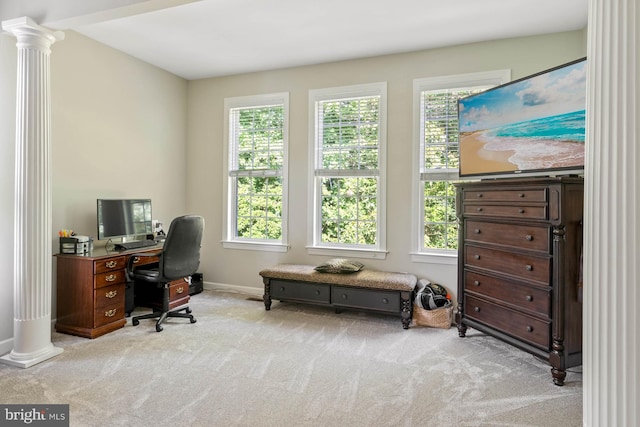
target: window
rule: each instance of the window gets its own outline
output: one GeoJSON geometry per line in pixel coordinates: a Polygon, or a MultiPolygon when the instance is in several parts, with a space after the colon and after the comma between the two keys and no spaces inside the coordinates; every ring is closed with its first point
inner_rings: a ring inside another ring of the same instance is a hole
{"type": "Polygon", "coordinates": [[[228,160],[225,174],[227,181],[225,235],[224,247],[231,248],[287,251],[286,207],[287,203],[287,180],[286,171],[288,136],[288,94],[278,94],[232,98],[225,99],[225,135],[228,142],[226,156],[228,160]]]}
{"type": "Polygon", "coordinates": [[[461,98],[507,82],[510,78],[510,70],[499,71],[414,80],[414,123],[415,143],[414,147],[416,176],[415,181],[414,210],[414,261],[433,261],[448,263],[456,263],[456,253],[458,242],[458,230],[455,206],[455,188],[453,184],[458,180],[459,165],[458,142],[457,100],[461,98]]]}
{"type": "Polygon", "coordinates": [[[311,239],[309,252],[315,254],[376,258],[385,258],[385,170],[386,148],[386,83],[371,84],[310,91],[310,143],[311,147],[310,210],[312,214],[310,235],[311,239]]]}

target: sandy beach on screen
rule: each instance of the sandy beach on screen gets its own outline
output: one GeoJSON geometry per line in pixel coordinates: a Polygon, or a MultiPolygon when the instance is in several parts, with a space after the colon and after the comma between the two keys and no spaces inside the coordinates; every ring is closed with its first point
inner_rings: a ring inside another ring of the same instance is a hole
{"type": "Polygon", "coordinates": [[[460,134],[460,142],[459,146],[460,152],[460,157],[464,159],[460,166],[462,175],[473,174],[478,174],[499,171],[513,171],[517,170],[517,166],[507,160],[516,153],[512,150],[500,151],[484,150],[486,143],[478,139],[478,135],[483,131],[476,131],[474,132],[465,132],[460,134]]]}

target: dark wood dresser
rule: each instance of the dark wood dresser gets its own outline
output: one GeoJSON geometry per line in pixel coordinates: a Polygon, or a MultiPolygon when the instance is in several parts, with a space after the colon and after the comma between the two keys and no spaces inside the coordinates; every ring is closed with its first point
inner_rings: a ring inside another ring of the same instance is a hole
{"type": "Polygon", "coordinates": [[[464,337],[468,326],[503,340],[548,362],[552,367],[551,372],[555,384],[563,386],[567,368],[582,364],[582,304],[579,298],[582,241],[583,181],[579,176],[550,178],[506,179],[463,183],[457,184],[457,215],[460,222],[458,274],[458,306],[456,321],[460,337],[464,337]]]}

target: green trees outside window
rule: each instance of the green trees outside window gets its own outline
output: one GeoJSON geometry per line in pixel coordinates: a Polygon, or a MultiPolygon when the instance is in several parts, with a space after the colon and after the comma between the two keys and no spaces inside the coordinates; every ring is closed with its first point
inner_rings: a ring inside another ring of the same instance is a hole
{"type": "Polygon", "coordinates": [[[232,151],[230,173],[235,196],[235,237],[239,239],[262,240],[280,240],[282,236],[283,183],[282,172],[284,160],[284,105],[279,105],[262,106],[232,109],[230,113],[230,132],[232,151]]]}

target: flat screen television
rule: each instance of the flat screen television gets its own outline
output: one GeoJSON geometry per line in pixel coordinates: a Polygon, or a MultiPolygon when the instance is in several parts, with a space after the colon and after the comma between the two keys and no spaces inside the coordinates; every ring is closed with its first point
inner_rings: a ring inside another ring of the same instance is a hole
{"type": "Polygon", "coordinates": [[[152,234],[152,205],[150,199],[97,199],[97,218],[98,240],[152,234]]]}
{"type": "Polygon", "coordinates": [[[494,88],[458,100],[459,150],[460,177],[494,178],[518,175],[534,176],[539,175],[547,176],[583,173],[585,152],[586,68],[586,58],[582,58],[494,88]]]}

